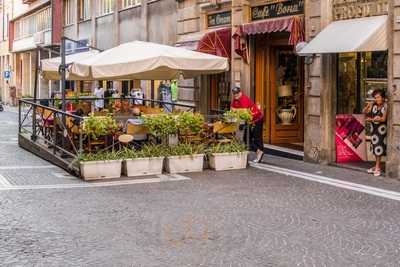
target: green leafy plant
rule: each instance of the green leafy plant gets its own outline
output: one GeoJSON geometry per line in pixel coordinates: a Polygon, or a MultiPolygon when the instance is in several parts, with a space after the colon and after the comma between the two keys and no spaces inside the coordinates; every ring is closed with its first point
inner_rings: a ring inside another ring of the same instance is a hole
{"type": "Polygon", "coordinates": [[[246,145],[236,142],[232,142],[234,143],[216,144],[214,144],[208,147],[207,152],[207,154],[220,153],[239,153],[247,151],[246,145]]]}
{"type": "Polygon", "coordinates": [[[226,111],[223,115],[223,120],[228,123],[240,122],[244,122],[251,123],[252,119],[252,115],[249,110],[245,109],[235,109],[237,110],[232,110],[226,111]]]}
{"type": "Polygon", "coordinates": [[[150,115],[144,115],[142,116],[144,123],[148,129],[149,131],[153,136],[160,137],[177,134],[178,131],[176,115],[168,114],[154,114],[150,115]]]}
{"type": "Polygon", "coordinates": [[[93,139],[95,140],[100,137],[115,133],[118,128],[118,125],[116,121],[110,116],[94,116],[94,114],[90,114],[90,116],[86,118],[85,119],[83,125],[83,133],[89,136],[93,139]]]}
{"type": "Polygon", "coordinates": [[[181,112],[177,117],[177,126],[180,133],[188,135],[189,134],[197,134],[202,132],[204,123],[204,117],[203,115],[199,113],[187,112],[181,112]]]}
{"type": "Polygon", "coordinates": [[[139,150],[137,150],[125,147],[121,152],[124,159],[147,158],[164,157],[167,153],[167,149],[165,146],[159,145],[145,145],[139,150]]]}
{"type": "Polygon", "coordinates": [[[205,146],[202,144],[195,144],[185,143],[181,143],[179,144],[174,146],[168,147],[167,151],[167,155],[170,156],[182,156],[187,155],[204,154],[205,152],[205,146]]]}
{"type": "Polygon", "coordinates": [[[98,161],[115,160],[119,160],[123,158],[123,153],[122,155],[121,151],[113,151],[111,152],[107,152],[91,153],[81,154],[79,157],[79,161],[83,162],[94,161],[98,161]]]}

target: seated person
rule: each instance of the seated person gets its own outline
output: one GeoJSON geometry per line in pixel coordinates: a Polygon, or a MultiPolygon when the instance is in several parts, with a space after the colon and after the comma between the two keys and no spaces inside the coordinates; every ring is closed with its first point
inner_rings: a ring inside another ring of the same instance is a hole
{"type": "MultiPolygon", "coordinates": [[[[127,120],[125,124],[124,130],[127,131],[129,123],[130,124],[138,126],[143,126],[144,124],[144,122],[142,118],[141,117],[141,113],[139,108],[135,107],[134,109],[133,107],[133,117],[127,120]]],[[[147,139],[147,134],[141,133],[133,134],[134,139],[132,140],[138,141],[142,141],[147,139]]],[[[129,134],[128,131],[127,134],[129,134]]]]}

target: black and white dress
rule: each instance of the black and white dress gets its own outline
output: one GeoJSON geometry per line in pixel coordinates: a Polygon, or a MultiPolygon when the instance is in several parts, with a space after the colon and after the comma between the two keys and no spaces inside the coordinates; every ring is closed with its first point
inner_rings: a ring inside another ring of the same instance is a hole
{"type": "MultiPolygon", "coordinates": [[[[386,122],[371,122],[372,129],[372,140],[371,138],[373,153],[376,156],[385,156],[386,154],[386,145],[387,127],[386,122]]],[[[382,117],[386,112],[387,110],[387,106],[385,105],[381,106],[383,107],[379,107],[375,103],[372,107],[372,109],[370,114],[373,119],[376,116],[382,117]]]]}

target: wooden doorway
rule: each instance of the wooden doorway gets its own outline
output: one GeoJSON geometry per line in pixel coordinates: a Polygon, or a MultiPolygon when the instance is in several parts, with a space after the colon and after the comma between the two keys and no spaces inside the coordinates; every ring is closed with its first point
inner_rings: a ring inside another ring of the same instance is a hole
{"type": "Polygon", "coordinates": [[[256,37],[255,58],[255,100],[263,109],[265,115],[264,122],[264,142],[268,144],[272,144],[301,149],[304,138],[304,79],[303,81],[304,73],[302,61],[293,51],[293,47],[287,45],[287,40],[282,34],[275,38],[271,35],[262,35],[256,37]]]}

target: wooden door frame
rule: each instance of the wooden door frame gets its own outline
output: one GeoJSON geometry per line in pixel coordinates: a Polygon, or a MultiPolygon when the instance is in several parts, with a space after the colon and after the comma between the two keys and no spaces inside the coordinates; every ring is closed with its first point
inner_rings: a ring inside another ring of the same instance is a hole
{"type": "MultiPolygon", "coordinates": [[[[274,33],[272,34],[256,35],[252,37],[254,41],[254,82],[255,102],[260,104],[264,113],[264,142],[269,144],[278,143],[273,140],[272,118],[275,118],[275,103],[272,98],[272,94],[277,92],[274,84],[276,79],[272,75],[275,59],[274,51],[280,48],[293,50],[293,47],[287,44],[288,40],[288,35],[285,33],[274,33]]],[[[299,101],[302,103],[299,111],[300,121],[298,130],[300,135],[298,141],[303,143],[304,139],[304,67],[303,60],[300,58],[299,65],[299,84],[301,92],[299,101]]]]}
{"type": "Polygon", "coordinates": [[[270,120],[271,116],[269,116],[271,107],[270,102],[269,77],[269,58],[268,54],[270,48],[268,44],[269,42],[269,35],[256,35],[254,48],[255,48],[255,52],[254,81],[255,94],[254,98],[256,103],[260,105],[262,110],[264,114],[264,124],[263,135],[264,143],[271,143],[271,127],[270,129],[271,122],[270,120]]]}

